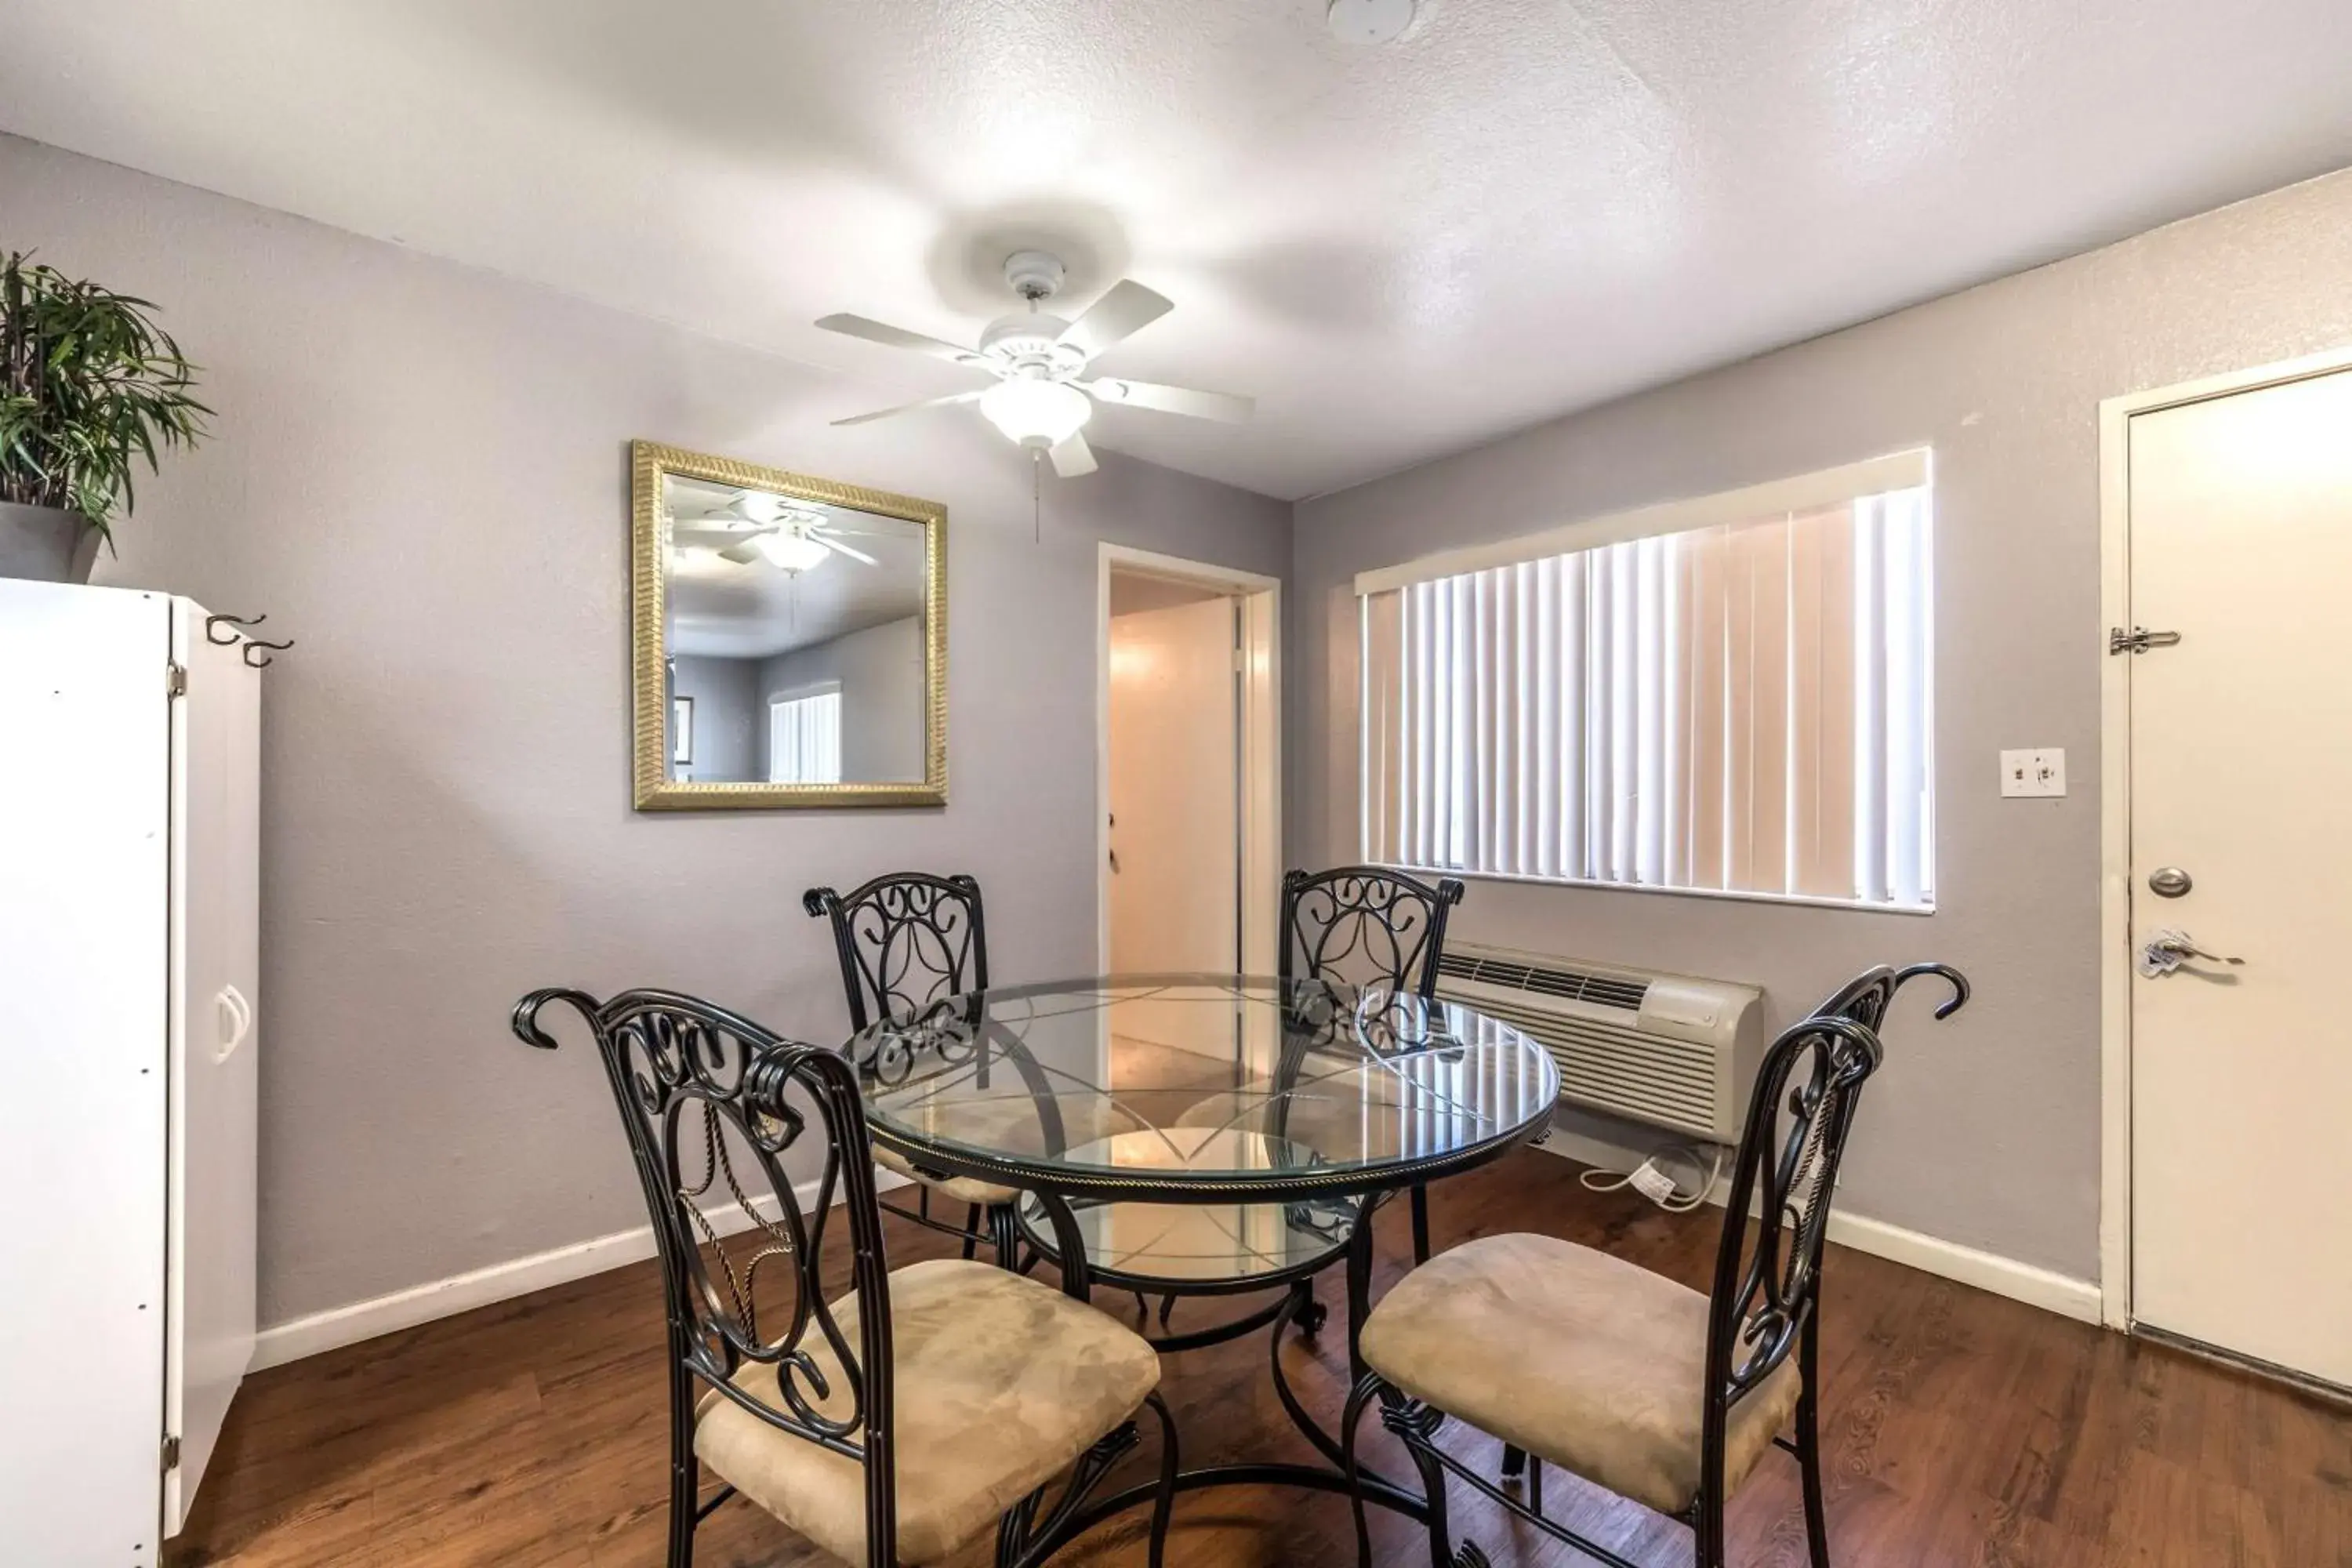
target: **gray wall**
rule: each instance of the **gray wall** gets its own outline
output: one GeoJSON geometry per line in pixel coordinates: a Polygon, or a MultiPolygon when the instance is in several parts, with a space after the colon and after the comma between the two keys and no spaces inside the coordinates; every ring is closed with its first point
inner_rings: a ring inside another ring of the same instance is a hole
{"type": "Polygon", "coordinates": [[[599,1068],[581,1048],[536,1054],[506,1033],[507,1009],[533,985],[665,984],[711,995],[790,1032],[837,1038],[845,1018],[828,942],[797,905],[802,889],[911,864],[971,871],[988,886],[994,963],[1010,978],[1088,972],[1095,959],[1095,626],[1098,538],[1273,574],[1289,561],[1287,506],[1108,454],[1097,477],[1045,486],[1042,542],[1032,542],[1030,463],[976,419],[949,414],[843,432],[825,422],[877,402],[873,386],[16,139],[0,138],[0,241],[163,304],[220,413],[215,441],[149,486],[101,581],[182,591],[299,640],[270,669],[264,699],[261,1315],[268,1324],[645,1222],[599,1068]],[[948,507],[950,802],[945,811],[638,816],[629,809],[625,441],[635,436],[941,500],[948,507]]]}
{"type": "Polygon", "coordinates": [[[1352,858],[1356,843],[1354,573],[1454,545],[1822,468],[1925,442],[1936,455],[1940,909],[1925,918],[1475,881],[1453,929],[1467,938],[1762,983],[1777,1023],[1870,963],[1934,957],[1958,963],[1979,983],[1976,1004],[1948,1025],[1933,1026],[1915,1001],[1894,1024],[1889,1064],[1874,1085],[1843,1186],[1848,1209],[2083,1278],[2095,1275],[2100,1118],[2097,1025],[2099,556],[2097,403],[2103,398],[2352,342],[2352,174],[2337,174],[1592,411],[1296,509],[1293,574],[1291,860],[1352,858]],[[2061,802],[2003,801],[1996,795],[1996,751],[2033,744],[2065,746],[2073,793],[2061,802]]]}
{"type": "MultiPolygon", "coordinates": [[[[816,684],[834,681],[841,687],[841,777],[848,782],[921,781],[925,773],[922,623],[919,615],[871,626],[772,658],[761,664],[757,686],[761,714],[775,699],[816,684]]],[[[763,778],[772,737],[763,721],[761,757],[763,778]]]]}
{"type": "Polygon", "coordinates": [[[673,659],[671,696],[693,699],[691,763],[677,770],[677,776],[689,781],[740,782],[764,777],[762,709],[758,691],[761,665],[761,660],[681,656],[673,659]]]}

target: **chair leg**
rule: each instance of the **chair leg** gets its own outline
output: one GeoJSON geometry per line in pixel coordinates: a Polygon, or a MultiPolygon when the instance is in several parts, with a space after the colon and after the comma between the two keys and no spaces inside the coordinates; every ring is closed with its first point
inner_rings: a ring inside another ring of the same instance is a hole
{"type": "Polygon", "coordinates": [[[997,1205],[991,1207],[988,1214],[989,1226],[993,1241],[997,1266],[1009,1271],[1017,1271],[1019,1262],[1020,1233],[1017,1216],[1011,1205],[997,1205]]]}
{"type": "Polygon", "coordinates": [[[1821,1467],[1818,1390],[1818,1307],[1807,1319],[1800,1351],[1802,1388],[1795,1414],[1796,1457],[1800,1467],[1811,1568],[1830,1568],[1825,1506],[1821,1467]]]}
{"type": "Polygon", "coordinates": [[[1328,1320],[1328,1308],[1316,1297],[1312,1279],[1299,1281],[1297,1289],[1303,1299],[1303,1303],[1292,1318],[1294,1325],[1303,1336],[1312,1336],[1318,1332],[1328,1320]]]}
{"type": "Polygon", "coordinates": [[[1160,1468],[1155,1489],[1152,1521],[1149,1538],[1148,1568],[1162,1568],[1180,1470],[1180,1440],[1172,1415],[1156,1390],[1146,1401],[1159,1419],[1161,1439],[1160,1468]]]}
{"type": "Polygon", "coordinates": [[[1372,1205],[1368,1203],[1359,1215],[1349,1238],[1346,1262],[1346,1281],[1348,1313],[1347,1331],[1350,1377],[1361,1379],[1369,1369],[1360,1352],[1361,1329],[1370,1311],[1370,1293],[1374,1247],[1372,1205]]]}
{"type": "Polygon", "coordinates": [[[1045,1496],[1045,1489],[1041,1486],[999,1517],[994,1556],[994,1568],[1018,1568],[1034,1521],[1036,1510],[1045,1496]]]}
{"type": "Polygon", "coordinates": [[[979,1237],[983,1221],[983,1206],[978,1204],[968,1205],[961,1256],[965,1260],[971,1260],[975,1258],[979,1237]]]}
{"type": "Polygon", "coordinates": [[[1536,1514],[1542,1514],[1542,1464],[1523,1449],[1507,1443],[1502,1451],[1498,1478],[1503,1487],[1521,1487],[1526,1506],[1536,1514]]]}
{"type": "Polygon", "coordinates": [[[692,1374],[684,1366],[677,1334],[672,1331],[673,1351],[671,1370],[672,1437],[671,1488],[667,1568],[692,1568],[694,1538],[699,1507],[698,1461],[694,1450],[695,1403],[692,1374]]]}
{"type": "Polygon", "coordinates": [[[1411,1190],[1410,1200],[1412,1247],[1416,1265],[1428,1262],[1430,1255],[1430,1237],[1427,1194],[1425,1185],[1416,1184],[1411,1190]]]}
{"type": "Polygon", "coordinates": [[[1448,1523],[1446,1494],[1447,1479],[1444,1468],[1435,1458],[1427,1452],[1423,1444],[1433,1439],[1417,1440],[1407,1436],[1404,1444],[1423,1484],[1427,1508],[1427,1523],[1432,1568],[1457,1568],[1452,1546],[1448,1523]]]}
{"type": "Polygon", "coordinates": [[[1355,1384],[1345,1404],[1341,1423],[1342,1467],[1348,1487],[1356,1537],[1358,1568],[1371,1568],[1370,1544],[1357,1456],[1357,1436],[1363,1411],[1382,1388],[1382,1381],[1377,1374],[1367,1373],[1355,1384]]]}
{"type": "Polygon", "coordinates": [[[1719,1485],[1710,1485],[1703,1479],[1700,1496],[1695,1516],[1696,1540],[1693,1561],[1695,1568],[1726,1568],[1725,1510],[1723,1495],[1719,1485]]]}

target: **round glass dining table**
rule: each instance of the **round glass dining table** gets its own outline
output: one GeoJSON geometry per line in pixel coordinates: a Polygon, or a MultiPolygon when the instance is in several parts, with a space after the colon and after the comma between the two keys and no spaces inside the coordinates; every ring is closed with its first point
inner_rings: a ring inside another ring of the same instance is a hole
{"type": "MultiPolygon", "coordinates": [[[[1543,1134],[1559,1088],[1556,1066],[1544,1047],[1507,1024],[1451,1001],[1324,981],[1190,973],[1119,975],[1002,987],[946,998],[877,1024],[850,1039],[872,1137],[926,1174],[971,1177],[1023,1192],[1024,1224],[1059,1266],[1066,1291],[1085,1300],[1097,1279],[1133,1289],[1138,1274],[1225,1273],[1238,1289],[1293,1286],[1275,1322],[1274,1382],[1286,1411],[1328,1463],[1228,1465],[1186,1472],[1184,1488],[1273,1481],[1344,1491],[1337,1443],[1302,1407],[1284,1379],[1278,1336],[1312,1294],[1305,1278],[1345,1247],[1350,1381],[1365,1373],[1356,1339],[1369,1305],[1373,1209],[1381,1195],[1472,1169],[1543,1134]]],[[[1422,1500],[1378,1478],[1367,1478],[1367,1499],[1420,1516],[1422,1500]]],[[[1149,1496],[1140,1487],[1087,1510],[1089,1521],[1149,1496]]]]}

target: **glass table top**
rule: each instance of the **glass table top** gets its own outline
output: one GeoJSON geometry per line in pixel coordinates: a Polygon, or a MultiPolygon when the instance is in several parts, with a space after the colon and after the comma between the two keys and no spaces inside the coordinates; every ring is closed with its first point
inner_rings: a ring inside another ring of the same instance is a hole
{"type": "MultiPolygon", "coordinates": [[[[1375,1192],[1468,1164],[1528,1136],[1545,1122],[1559,1086],[1549,1054],[1518,1030],[1455,1003],[1320,982],[1190,974],[1107,977],[992,989],[944,1000],[863,1031],[849,1042],[874,1133],[921,1163],[928,1153],[951,1173],[1006,1177],[1010,1184],[1187,1202],[1220,1192],[1265,1197],[1319,1192],[1375,1192]]],[[[1292,1245],[1286,1235],[1265,1240],[1278,1256],[1292,1245]]]]}

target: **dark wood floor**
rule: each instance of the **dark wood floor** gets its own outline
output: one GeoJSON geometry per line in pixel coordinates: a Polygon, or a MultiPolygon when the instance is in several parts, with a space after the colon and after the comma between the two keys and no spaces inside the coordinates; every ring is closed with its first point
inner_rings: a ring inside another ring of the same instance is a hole
{"type": "MultiPolygon", "coordinates": [[[[1834,1249],[1825,1275],[1825,1433],[1832,1548],[1841,1568],[1958,1564],[2352,1568],[2352,1423],[2342,1411],[2252,1379],[1859,1254],[1834,1249]]],[[[662,1563],[665,1437],[657,1279],[641,1265],[257,1375],[244,1390],[173,1563],[331,1568],[551,1564],[643,1568],[662,1563]]],[[[1433,1192],[1440,1241],[1505,1230],[1541,1230],[1595,1245],[1695,1285],[1703,1284],[1720,1211],[1669,1217],[1632,1196],[1582,1192],[1569,1162],[1530,1151],[1433,1192]]],[[[1352,1561],[1346,1504],[1336,1497],[1255,1489],[1192,1495],[1179,1503],[1171,1568],[1284,1568],[1352,1561]]],[[[1263,1338],[1170,1359],[1166,1388],[1183,1425],[1186,1460],[1306,1454],[1267,1387],[1263,1338]]],[[[1794,1465],[1775,1454],[1733,1505],[1733,1563],[1799,1566],[1806,1561],[1794,1465]]],[[[1546,1495],[1552,1511],[1643,1563],[1686,1563],[1689,1535],[1680,1527],[1553,1476],[1546,1495]]],[[[717,1511],[698,1537],[700,1568],[771,1568],[823,1561],[748,1503],[717,1511]]],[[[1313,1406],[1336,1414],[1345,1389],[1344,1342],[1336,1311],[1320,1342],[1285,1347],[1294,1382],[1313,1406]]],[[[1575,1554],[1510,1528],[1457,1492],[1457,1519],[1499,1564],[1569,1565],[1575,1554]]],[[[1118,1524],[1083,1540],[1059,1561],[1087,1568],[1143,1563],[1139,1528],[1118,1524]]],[[[1382,1565],[1426,1563],[1417,1528],[1375,1514],[1375,1549],[1382,1565]]],[[[941,1251],[937,1237],[892,1222],[897,1261],[941,1251]]],[[[1401,1214],[1385,1217],[1380,1287],[1402,1269],[1401,1214]]],[[[1180,1308],[1179,1325],[1204,1321],[1214,1302],[1180,1308]]]]}

